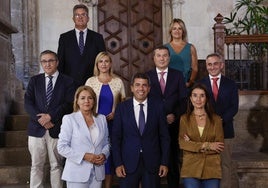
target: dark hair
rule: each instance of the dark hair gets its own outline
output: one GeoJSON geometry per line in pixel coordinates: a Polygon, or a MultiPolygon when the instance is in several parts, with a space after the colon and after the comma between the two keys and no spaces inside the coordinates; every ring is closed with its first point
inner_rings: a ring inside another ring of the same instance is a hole
{"type": "Polygon", "coordinates": [[[39,58],[41,59],[42,56],[48,54],[49,54],[53,55],[56,61],[58,61],[58,57],[56,53],[54,51],[48,50],[43,50],[45,51],[41,52],[39,58]]]}
{"type": "Polygon", "coordinates": [[[158,50],[167,50],[168,52],[169,57],[170,55],[170,53],[169,48],[163,45],[159,46],[158,46],[154,49],[153,53],[153,57],[155,55],[155,51],[158,50]]]}
{"type": "Polygon", "coordinates": [[[223,61],[223,60],[222,56],[218,53],[212,53],[208,55],[207,55],[206,59],[210,58],[211,57],[218,57],[222,63],[223,61]]]}
{"type": "Polygon", "coordinates": [[[206,99],[205,110],[207,114],[209,119],[212,123],[213,125],[214,123],[213,116],[214,112],[213,108],[210,102],[210,96],[205,85],[200,83],[195,83],[197,84],[194,84],[192,88],[190,90],[187,103],[187,112],[186,110],[187,119],[189,119],[194,109],[194,107],[190,99],[191,96],[194,89],[200,89],[204,91],[205,93],[206,99]]]}
{"type": "Polygon", "coordinates": [[[83,4],[78,4],[74,6],[73,9],[73,15],[77,9],[84,9],[86,11],[87,15],[89,11],[87,6],[83,4]]]}
{"type": "Polygon", "coordinates": [[[151,85],[150,79],[148,75],[144,73],[135,73],[132,77],[131,81],[131,85],[133,85],[136,78],[137,80],[138,78],[147,80],[150,87],[150,83],[151,85]]]}

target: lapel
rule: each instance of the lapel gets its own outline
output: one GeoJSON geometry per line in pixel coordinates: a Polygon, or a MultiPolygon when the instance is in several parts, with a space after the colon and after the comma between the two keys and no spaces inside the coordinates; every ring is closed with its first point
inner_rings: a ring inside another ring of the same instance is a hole
{"type": "Polygon", "coordinates": [[[93,145],[89,130],[88,129],[87,125],[81,112],[82,111],[79,111],[75,113],[74,117],[77,127],[80,131],[81,135],[85,136],[86,139],[82,139],[80,140],[85,141],[86,144],[88,144],[88,142],[92,145],[93,145]]]}
{"type": "Polygon", "coordinates": [[[97,127],[99,131],[99,135],[95,143],[95,147],[97,147],[101,142],[102,144],[102,141],[104,137],[104,131],[105,131],[103,126],[101,126],[101,123],[103,123],[101,119],[96,117],[93,117],[94,122],[96,127],[97,127]]]}
{"type": "MultiPolygon", "coordinates": [[[[162,92],[160,85],[159,78],[158,79],[158,74],[155,68],[154,68],[152,76],[152,83],[156,83],[155,84],[158,94],[159,92],[162,96],[163,95],[162,92]]],[[[166,91],[166,90],[165,88],[164,95],[166,91]]]]}
{"type": "Polygon", "coordinates": [[[70,36],[71,38],[70,39],[70,43],[74,45],[72,46],[75,46],[75,50],[76,52],[75,53],[80,55],[80,51],[77,39],[76,34],[75,28],[74,30],[73,28],[72,35],[70,36]]]}
{"type": "MultiPolygon", "coordinates": [[[[128,124],[132,124],[129,126],[131,126],[135,129],[133,130],[136,130],[136,133],[140,135],[140,134],[137,123],[135,117],[133,102],[133,96],[132,99],[128,101],[126,112],[126,113],[128,117],[128,118],[125,119],[129,120],[130,123],[128,124]]],[[[147,122],[146,120],[145,127],[144,131],[145,131],[147,122]]]]}
{"type": "Polygon", "coordinates": [[[41,101],[43,104],[43,106],[46,106],[46,100],[47,102],[46,97],[46,89],[45,78],[45,74],[43,73],[42,75],[41,73],[38,79],[36,84],[38,85],[35,87],[39,88],[36,90],[41,91],[41,99],[42,97],[41,101]]]}

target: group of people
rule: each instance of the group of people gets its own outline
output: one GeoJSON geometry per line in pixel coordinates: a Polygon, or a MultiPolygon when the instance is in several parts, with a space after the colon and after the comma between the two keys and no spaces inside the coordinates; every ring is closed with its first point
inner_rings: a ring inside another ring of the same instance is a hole
{"type": "Polygon", "coordinates": [[[119,177],[121,188],[160,188],[161,178],[167,176],[168,188],[178,188],[182,177],[184,188],[229,188],[233,171],[231,163],[232,140],[234,136],[233,119],[238,110],[238,92],[235,82],[220,74],[224,66],[222,57],[216,53],[209,54],[206,59],[206,65],[209,75],[200,81],[196,80],[198,71],[197,54],[194,45],[187,42],[187,32],[184,22],[180,19],[173,19],[169,30],[171,38],[170,43],[154,48],[153,59],[155,67],[147,72],[134,74],[131,80],[131,91],[133,96],[127,99],[123,82],[120,78],[113,73],[111,56],[106,52],[104,41],[101,35],[87,28],[88,18],[88,8],[84,5],[80,4],[73,7],[73,20],[76,28],[60,35],[57,54],[49,50],[43,51],[40,55],[40,61],[44,73],[31,77],[25,95],[25,108],[30,116],[30,122],[28,126],[28,145],[31,156],[30,188],[44,187],[44,168],[47,154],[49,159],[51,187],[56,188],[63,187],[63,179],[66,183],[68,188],[101,188],[103,183],[105,188],[111,188],[114,174],[119,177]]]}

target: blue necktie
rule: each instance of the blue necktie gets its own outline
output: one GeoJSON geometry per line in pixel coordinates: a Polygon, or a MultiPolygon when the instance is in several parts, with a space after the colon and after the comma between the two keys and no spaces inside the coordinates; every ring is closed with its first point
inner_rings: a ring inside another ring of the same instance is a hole
{"type": "Polygon", "coordinates": [[[141,136],[145,127],[145,115],[143,109],[144,104],[138,104],[140,105],[139,118],[139,129],[141,136]]]}
{"type": "Polygon", "coordinates": [[[84,32],[82,31],[80,31],[79,36],[79,43],[80,55],[82,55],[84,50],[84,35],[83,37],[84,32]]]}
{"type": "Polygon", "coordinates": [[[53,83],[52,82],[53,76],[49,75],[49,77],[48,75],[49,81],[47,86],[46,95],[47,104],[48,106],[51,100],[53,89],[53,83]]]}

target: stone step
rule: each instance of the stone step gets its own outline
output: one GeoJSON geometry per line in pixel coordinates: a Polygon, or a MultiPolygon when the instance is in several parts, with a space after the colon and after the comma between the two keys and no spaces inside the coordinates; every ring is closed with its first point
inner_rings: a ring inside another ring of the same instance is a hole
{"type": "Polygon", "coordinates": [[[1,185],[0,183],[0,188],[29,188],[29,184],[13,184],[9,185],[11,184],[5,185],[1,185]]]}
{"type": "Polygon", "coordinates": [[[14,131],[27,130],[28,122],[29,124],[29,116],[27,115],[9,115],[6,119],[5,129],[8,131],[14,131]]]}
{"type": "Polygon", "coordinates": [[[30,178],[30,166],[21,166],[17,165],[15,166],[0,166],[0,172],[1,176],[0,181],[0,185],[24,185],[28,183],[30,178]]]}
{"type": "Polygon", "coordinates": [[[11,148],[0,148],[0,165],[30,165],[31,163],[30,154],[27,147],[13,147],[11,148]]]}
{"type": "Polygon", "coordinates": [[[27,130],[23,131],[10,131],[0,132],[0,147],[26,147],[28,142],[27,130]]]}

